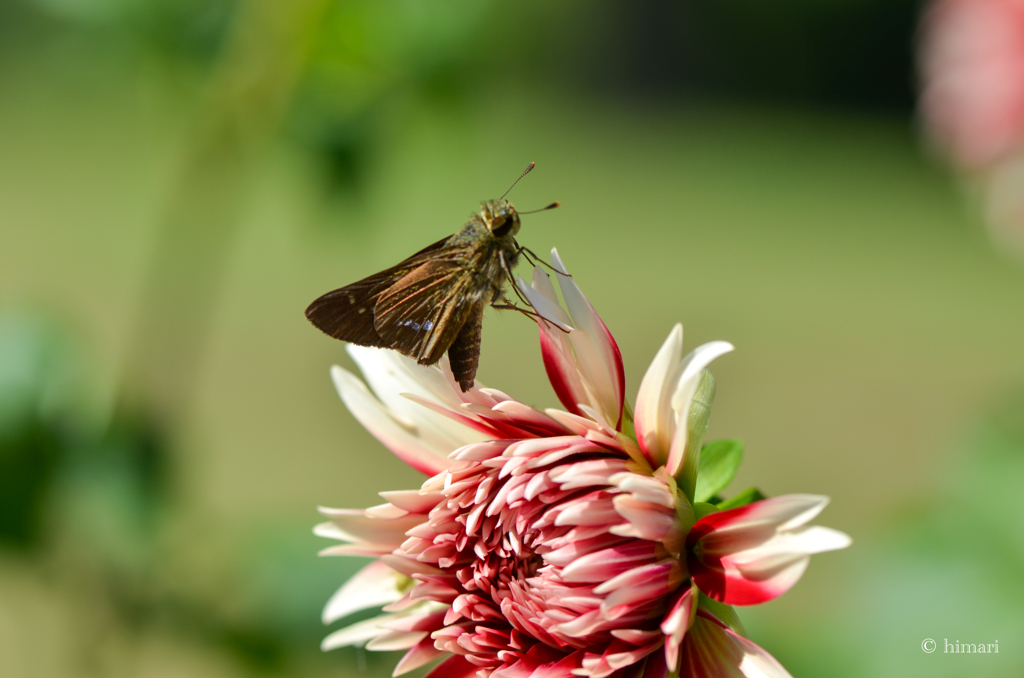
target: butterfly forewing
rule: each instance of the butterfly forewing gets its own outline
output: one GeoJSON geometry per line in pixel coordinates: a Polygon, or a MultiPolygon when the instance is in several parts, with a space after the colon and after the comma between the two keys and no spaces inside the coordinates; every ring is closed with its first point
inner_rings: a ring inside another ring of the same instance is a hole
{"type": "Polygon", "coordinates": [[[374,325],[374,309],[380,296],[410,272],[425,262],[446,244],[450,237],[446,237],[421,250],[395,266],[344,287],[329,292],[316,299],[305,311],[306,317],[320,330],[337,339],[365,346],[388,347],[381,339],[374,325]]]}

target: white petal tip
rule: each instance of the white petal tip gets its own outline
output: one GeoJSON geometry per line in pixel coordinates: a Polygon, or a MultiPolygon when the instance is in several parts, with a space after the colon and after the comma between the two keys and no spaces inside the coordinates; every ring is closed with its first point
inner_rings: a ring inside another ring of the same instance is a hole
{"type": "Polygon", "coordinates": [[[561,259],[557,249],[553,247],[551,251],[552,267],[558,272],[563,275],[569,276],[570,275],[561,259]]]}
{"type": "Polygon", "coordinates": [[[574,328],[559,317],[565,313],[554,303],[553,303],[533,286],[527,284],[524,279],[520,276],[517,281],[517,285],[524,296],[531,305],[536,313],[547,322],[565,332],[571,332],[574,328]]]}
{"type": "Polygon", "coordinates": [[[814,536],[813,540],[809,546],[808,552],[813,553],[820,553],[844,549],[852,545],[853,541],[850,536],[840,531],[825,527],[820,526],[816,526],[812,528],[814,536]]]}

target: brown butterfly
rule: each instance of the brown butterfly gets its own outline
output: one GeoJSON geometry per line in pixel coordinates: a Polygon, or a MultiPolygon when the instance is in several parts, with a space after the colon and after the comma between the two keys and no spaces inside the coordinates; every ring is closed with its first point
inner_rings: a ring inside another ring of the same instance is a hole
{"type": "MultiPolygon", "coordinates": [[[[318,328],[332,337],[359,345],[394,349],[424,365],[436,364],[447,351],[453,375],[464,392],[472,387],[479,362],[484,306],[524,310],[507,303],[500,303],[505,280],[512,281],[512,269],[525,249],[514,240],[521,226],[519,212],[503,197],[482,203],[481,208],[459,231],[430,245],[393,267],[321,296],[306,309],[306,317],[318,328]]],[[[535,167],[532,162],[519,179],[535,167]]],[[[542,209],[557,207],[557,202],[542,209]]]]}

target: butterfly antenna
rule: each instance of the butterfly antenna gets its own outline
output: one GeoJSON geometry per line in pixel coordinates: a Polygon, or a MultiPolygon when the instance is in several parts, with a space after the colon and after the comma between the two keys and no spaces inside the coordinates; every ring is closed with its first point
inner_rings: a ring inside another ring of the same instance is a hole
{"type": "Polygon", "coordinates": [[[560,203],[556,201],[542,208],[534,210],[523,212],[518,212],[520,215],[529,214],[540,212],[556,208],[560,206],[560,203]]]}
{"type": "Polygon", "coordinates": [[[529,173],[535,166],[536,162],[531,162],[523,172],[504,193],[499,200],[504,199],[505,197],[519,181],[529,173]]]}

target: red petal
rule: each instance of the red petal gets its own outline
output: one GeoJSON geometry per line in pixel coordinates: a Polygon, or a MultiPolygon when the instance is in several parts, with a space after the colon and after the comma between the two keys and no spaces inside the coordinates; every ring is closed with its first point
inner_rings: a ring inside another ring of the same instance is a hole
{"type": "Polygon", "coordinates": [[[565,353],[566,348],[565,343],[554,334],[562,331],[542,321],[539,324],[540,341],[543,361],[550,382],[559,400],[570,413],[582,416],[586,416],[579,408],[579,404],[587,399],[575,365],[566,358],[565,353]]]}
{"type": "Polygon", "coordinates": [[[454,655],[432,670],[425,678],[472,678],[476,673],[477,667],[471,664],[463,657],[459,655],[454,655]]]}

